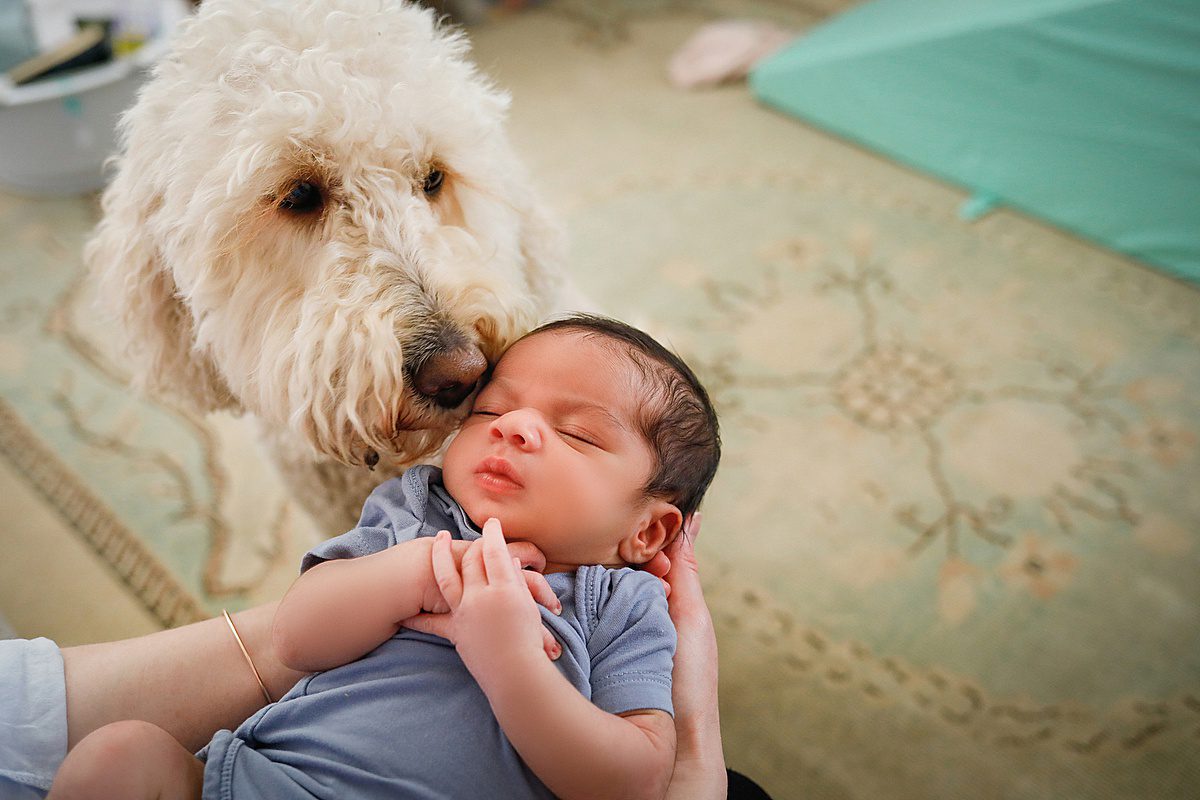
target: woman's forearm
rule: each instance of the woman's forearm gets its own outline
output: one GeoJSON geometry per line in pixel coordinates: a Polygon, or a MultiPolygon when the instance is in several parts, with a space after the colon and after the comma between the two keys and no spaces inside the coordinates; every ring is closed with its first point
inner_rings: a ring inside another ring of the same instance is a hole
{"type": "Polygon", "coordinates": [[[711,715],[701,719],[687,718],[677,714],[676,721],[678,739],[675,766],[669,789],[666,795],[666,800],[724,800],[727,796],[727,774],[724,760],[719,721],[714,707],[711,715]]]}
{"type": "Polygon", "coordinates": [[[678,536],[662,553],[657,572],[670,586],[669,607],[678,635],[673,675],[672,692],[678,738],[676,765],[667,797],[671,800],[724,800],[727,793],[727,777],[722,749],[718,705],[718,647],[711,615],[704,600],[694,546],[700,532],[701,513],[697,512],[689,521],[687,535],[678,536]]]}
{"type": "Polygon", "coordinates": [[[692,658],[688,662],[677,655],[672,691],[676,715],[676,728],[678,737],[675,773],[667,796],[668,800],[724,800],[727,793],[727,776],[723,753],[717,697],[718,677],[716,638],[710,622],[693,619],[680,638],[681,646],[687,647],[692,658]]]}
{"type": "MultiPolygon", "coordinates": [[[[217,618],[128,640],[67,648],[63,650],[66,683],[69,748],[102,725],[125,719],[139,719],[155,723],[176,737],[184,746],[197,749],[205,744],[216,730],[235,727],[265,703],[262,693],[224,618],[217,618]]],[[[305,673],[289,669],[275,658],[270,648],[270,627],[277,603],[270,603],[232,615],[239,633],[273,699],[284,695],[305,673]]]]}
{"type": "Polygon", "coordinates": [[[674,762],[674,726],[666,714],[658,730],[647,730],[632,721],[600,710],[576,690],[540,652],[521,665],[497,669],[480,683],[504,732],[526,764],[556,796],[569,800],[580,798],[663,798],[674,762]]]}

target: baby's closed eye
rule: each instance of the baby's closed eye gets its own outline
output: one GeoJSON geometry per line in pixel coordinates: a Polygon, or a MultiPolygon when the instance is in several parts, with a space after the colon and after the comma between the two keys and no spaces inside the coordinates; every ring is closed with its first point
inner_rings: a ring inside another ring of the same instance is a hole
{"type": "Polygon", "coordinates": [[[589,432],[572,428],[559,428],[558,432],[562,435],[594,447],[601,447],[595,436],[589,432]]]}

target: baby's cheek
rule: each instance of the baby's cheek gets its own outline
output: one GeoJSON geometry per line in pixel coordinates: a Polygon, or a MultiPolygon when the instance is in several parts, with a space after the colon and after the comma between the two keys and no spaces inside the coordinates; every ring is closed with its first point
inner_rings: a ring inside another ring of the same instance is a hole
{"type": "MultiPolygon", "coordinates": [[[[589,518],[594,509],[593,505],[586,493],[580,491],[576,481],[570,480],[560,480],[555,491],[546,492],[539,499],[539,505],[541,513],[559,520],[568,516],[574,518],[578,517],[589,518]]],[[[567,474],[561,472],[559,476],[567,474]]]]}
{"type": "Polygon", "coordinates": [[[443,463],[443,484],[450,495],[462,503],[464,498],[459,498],[461,488],[458,471],[452,464],[447,452],[447,456],[443,463]]]}
{"type": "Polygon", "coordinates": [[[457,490],[463,490],[467,488],[466,481],[474,464],[478,459],[472,459],[473,451],[471,432],[465,430],[459,432],[450,442],[442,462],[443,482],[453,497],[457,490]]]}

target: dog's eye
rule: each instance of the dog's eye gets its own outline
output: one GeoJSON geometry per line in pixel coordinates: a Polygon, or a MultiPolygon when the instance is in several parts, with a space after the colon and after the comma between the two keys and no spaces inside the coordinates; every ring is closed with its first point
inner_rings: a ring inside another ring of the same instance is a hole
{"type": "Polygon", "coordinates": [[[280,209],[299,214],[311,212],[319,208],[322,204],[323,200],[320,188],[311,182],[303,181],[296,183],[291,190],[279,203],[280,209]]]}
{"type": "Polygon", "coordinates": [[[426,176],[423,183],[423,190],[426,195],[431,198],[437,195],[440,191],[443,185],[444,179],[444,173],[438,169],[433,169],[426,176]]]}

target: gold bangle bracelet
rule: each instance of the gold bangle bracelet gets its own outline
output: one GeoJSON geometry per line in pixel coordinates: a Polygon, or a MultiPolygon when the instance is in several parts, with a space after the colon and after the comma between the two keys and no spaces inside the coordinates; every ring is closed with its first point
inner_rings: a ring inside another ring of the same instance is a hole
{"type": "Polygon", "coordinates": [[[273,703],[272,699],[239,634],[233,622],[231,617],[226,609],[222,609],[222,613],[234,637],[262,692],[267,704],[273,703]]]}

